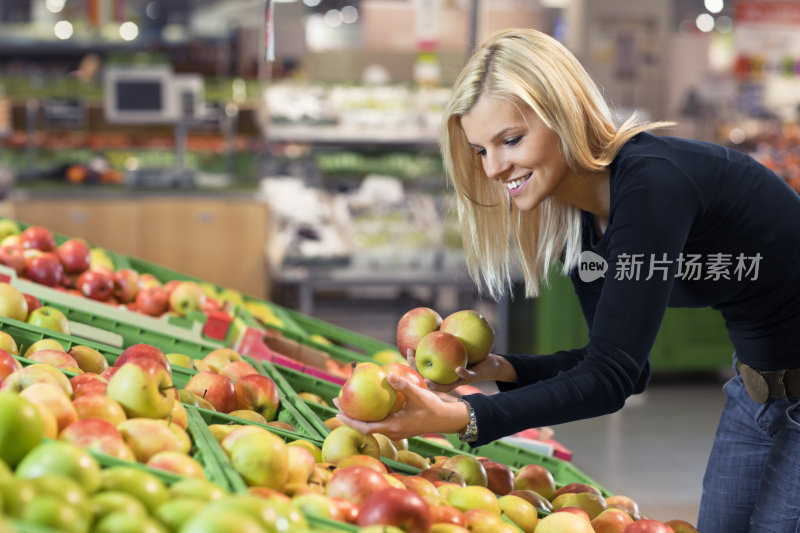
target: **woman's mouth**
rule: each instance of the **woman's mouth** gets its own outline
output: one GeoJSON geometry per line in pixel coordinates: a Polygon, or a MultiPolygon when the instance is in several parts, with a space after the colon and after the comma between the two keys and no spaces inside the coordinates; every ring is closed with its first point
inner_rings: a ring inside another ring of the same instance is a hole
{"type": "Polygon", "coordinates": [[[521,192],[525,185],[531,177],[531,173],[527,175],[507,182],[506,181],[505,185],[511,196],[515,195],[521,192]]]}

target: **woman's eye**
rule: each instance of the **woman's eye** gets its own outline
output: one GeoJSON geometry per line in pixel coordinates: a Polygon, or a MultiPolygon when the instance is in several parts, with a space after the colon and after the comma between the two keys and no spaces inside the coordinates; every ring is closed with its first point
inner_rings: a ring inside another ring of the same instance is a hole
{"type": "Polygon", "coordinates": [[[514,146],[518,144],[521,140],[522,136],[517,136],[505,140],[505,144],[509,146],[514,146]]]}
{"type": "Polygon", "coordinates": [[[480,149],[475,152],[477,156],[482,157],[486,155],[486,151],[484,149],[480,149]]]}

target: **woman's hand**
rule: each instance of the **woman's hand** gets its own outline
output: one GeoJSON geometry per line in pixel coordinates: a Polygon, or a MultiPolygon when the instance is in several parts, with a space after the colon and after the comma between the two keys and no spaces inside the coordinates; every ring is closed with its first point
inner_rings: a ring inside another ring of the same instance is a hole
{"type": "MultiPolygon", "coordinates": [[[[482,381],[501,381],[516,382],[516,374],[512,366],[502,356],[494,354],[490,354],[484,359],[468,368],[464,367],[459,367],[455,369],[455,373],[460,377],[454,382],[446,385],[438,384],[429,380],[425,380],[426,384],[430,390],[438,392],[448,392],[460,386],[482,381]]],[[[408,361],[411,367],[418,371],[415,361],[415,352],[409,348],[406,355],[408,361]]]]}
{"type": "Polygon", "coordinates": [[[377,422],[365,422],[353,419],[342,413],[337,414],[337,418],[347,425],[364,433],[381,433],[394,440],[417,436],[428,433],[456,433],[464,429],[469,422],[469,414],[466,405],[449,395],[432,391],[413,385],[397,374],[389,373],[388,380],[390,385],[405,396],[405,402],[400,410],[377,422]]]}

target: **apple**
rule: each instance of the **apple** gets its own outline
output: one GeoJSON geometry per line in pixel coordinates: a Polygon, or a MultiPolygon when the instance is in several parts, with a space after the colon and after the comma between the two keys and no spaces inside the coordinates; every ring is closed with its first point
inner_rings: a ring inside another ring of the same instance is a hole
{"type": "Polygon", "coordinates": [[[455,373],[455,368],[467,366],[467,353],[463,343],[452,334],[440,331],[435,331],[423,337],[418,344],[415,359],[418,372],[425,378],[435,383],[442,384],[449,384],[454,382],[460,377],[455,373]]]}
{"type": "Polygon", "coordinates": [[[440,325],[439,330],[456,336],[465,346],[469,365],[476,364],[487,357],[494,341],[494,330],[484,316],[473,310],[460,310],[446,317],[440,325]]]}
{"type": "Polygon", "coordinates": [[[568,512],[555,512],[540,519],[535,529],[535,533],[595,533],[588,518],[584,515],[576,514],[568,512]]]}
{"type": "Polygon", "coordinates": [[[602,497],[601,491],[597,488],[591,485],[584,483],[570,483],[557,489],[553,494],[553,497],[549,499],[552,501],[557,497],[565,493],[576,493],[589,492],[602,497]]]}
{"type": "Polygon", "coordinates": [[[197,395],[191,392],[184,389],[178,389],[178,397],[180,402],[184,403],[212,411],[217,411],[211,403],[197,395]]]}
{"type": "Polygon", "coordinates": [[[222,368],[219,373],[221,375],[229,378],[234,383],[244,376],[258,374],[260,373],[249,363],[245,361],[234,361],[229,363],[222,368]]]}
{"type": "Polygon", "coordinates": [[[170,376],[172,375],[171,365],[163,352],[158,348],[152,345],[144,343],[139,343],[130,346],[121,352],[121,353],[114,363],[114,367],[120,367],[132,359],[144,358],[153,360],[158,363],[166,369],[170,376]]]}
{"type": "Polygon", "coordinates": [[[190,498],[208,502],[223,497],[227,492],[217,484],[207,480],[186,479],[174,482],[170,485],[169,490],[171,498],[190,498]]]}
{"type": "Polygon", "coordinates": [[[449,469],[438,467],[431,467],[423,470],[419,475],[435,483],[441,481],[455,484],[462,487],[466,485],[461,475],[449,469]]]}
{"type": "Polygon", "coordinates": [[[249,486],[257,486],[270,488],[276,490],[281,490],[289,479],[289,454],[287,446],[281,438],[265,430],[243,435],[234,442],[229,451],[229,457],[234,468],[249,486]]]}
{"type": "MultiPolygon", "coordinates": [[[[392,362],[381,365],[383,369],[387,374],[394,374],[399,376],[408,382],[418,387],[427,389],[427,385],[424,378],[420,375],[418,371],[410,367],[407,363],[392,362]]],[[[406,397],[401,393],[397,391],[395,403],[390,412],[395,412],[402,408],[406,397]]]]}
{"type": "Polygon", "coordinates": [[[502,510],[497,497],[486,487],[476,485],[468,486],[456,488],[447,494],[447,503],[464,512],[470,509],[478,508],[485,509],[500,517],[502,510]]]}
{"type": "Polygon", "coordinates": [[[104,394],[90,393],[73,399],[72,403],[78,415],[78,419],[101,419],[117,425],[127,419],[125,412],[121,405],[114,399],[104,394]]]}
{"type": "Polygon", "coordinates": [[[21,245],[5,244],[0,246],[0,264],[1,264],[14,270],[18,276],[23,275],[26,266],[26,262],[24,254],[24,250],[21,245]]]}
{"type": "Polygon", "coordinates": [[[466,521],[464,513],[453,507],[443,503],[429,506],[432,522],[432,528],[437,524],[442,525],[446,524],[458,527],[460,527],[466,531],[466,521]]]}
{"type": "Polygon", "coordinates": [[[29,249],[35,249],[47,252],[56,250],[56,242],[52,232],[48,229],[41,226],[33,225],[24,229],[20,235],[20,241],[24,248],[29,249]]]}
{"type": "Polygon", "coordinates": [[[21,229],[18,223],[11,219],[4,218],[0,220],[0,240],[4,239],[9,236],[14,235],[18,235],[21,233],[21,229]]]}
{"type": "Polygon", "coordinates": [[[42,306],[30,312],[27,318],[26,322],[32,325],[48,329],[69,335],[70,331],[69,323],[64,313],[58,309],[48,306],[42,306]]]}
{"type": "Polygon", "coordinates": [[[197,369],[194,363],[195,360],[186,354],[172,352],[174,353],[166,353],[165,356],[172,366],[178,366],[194,370],[198,370],[197,369]]]}
{"type": "Polygon", "coordinates": [[[168,451],[160,451],[151,456],[146,462],[146,466],[157,469],[170,472],[181,475],[185,477],[197,479],[205,479],[205,474],[202,465],[197,461],[185,453],[177,451],[168,451]]]}
{"type": "Polygon", "coordinates": [[[126,444],[130,447],[139,462],[145,463],[155,454],[164,451],[176,451],[186,454],[191,450],[191,440],[187,433],[179,426],[170,423],[165,420],[146,418],[131,418],[120,423],[117,428],[126,444]]]}
{"type": "Polygon", "coordinates": [[[448,469],[459,474],[467,485],[475,485],[483,487],[487,487],[488,481],[486,470],[481,462],[475,456],[462,454],[457,454],[446,460],[442,466],[442,468],[448,469]]]}
{"type": "Polygon", "coordinates": [[[107,395],[118,402],[123,408],[128,417],[139,417],[162,418],[167,416],[172,410],[175,399],[171,377],[164,367],[152,359],[135,358],[119,367],[109,381],[107,388],[107,395]]]}
{"type": "Polygon", "coordinates": [[[65,374],[58,369],[52,366],[40,363],[35,363],[11,374],[4,379],[0,385],[0,391],[10,391],[19,393],[26,388],[34,384],[43,382],[50,383],[60,386],[64,391],[67,396],[71,396],[73,391],[69,379],[65,374]]]}
{"type": "Polygon", "coordinates": [[[514,490],[514,474],[510,467],[502,463],[497,462],[487,458],[478,458],[485,470],[487,477],[487,486],[491,491],[500,496],[506,495],[514,490]]]}
{"type": "Polygon", "coordinates": [[[517,496],[509,495],[505,495],[498,498],[498,502],[504,515],[526,533],[533,533],[535,527],[538,522],[538,513],[535,507],[529,502],[517,496]]]}
{"type": "Polygon", "coordinates": [[[113,289],[112,294],[120,303],[129,303],[135,301],[137,295],[139,291],[139,274],[135,270],[128,268],[123,268],[114,272],[112,276],[113,289]]]}
{"type": "Polygon", "coordinates": [[[97,350],[88,346],[82,345],[73,345],[67,353],[76,361],[79,368],[85,372],[100,374],[108,368],[108,362],[103,354],[97,350]]]}
{"type": "Polygon", "coordinates": [[[99,301],[106,301],[112,295],[114,287],[113,279],[107,274],[98,270],[86,270],[81,273],[76,282],[76,287],[85,297],[99,301]]]}
{"type": "Polygon", "coordinates": [[[79,273],[89,269],[91,262],[90,248],[85,241],[75,238],[70,238],[57,247],[57,255],[66,273],[71,274],[79,273]]]}
{"type": "Polygon", "coordinates": [[[639,519],[639,507],[636,501],[627,496],[617,494],[606,498],[606,503],[609,508],[615,507],[623,510],[629,514],[635,519],[639,519]]]}
{"type": "Polygon", "coordinates": [[[19,355],[17,344],[13,337],[8,333],[4,331],[0,331],[0,349],[4,350],[13,355],[19,355]]]}
{"type": "Polygon", "coordinates": [[[62,388],[57,385],[49,383],[37,383],[25,388],[19,395],[33,403],[37,403],[45,407],[55,418],[59,432],[74,422],[78,420],[78,414],[70,399],[65,393],[62,388]]]}
{"type": "MultiPolygon", "coordinates": [[[[590,521],[595,533],[622,533],[626,526],[634,522],[633,518],[628,513],[621,509],[615,508],[607,508],[590,521]]],[[[684,533],[690,533],[688,531],[684,533]]]]}
{"type": "Polygon", "coordinates": [[[529,489],[521,489],[519,490],[513,490],[508,494],[520,497],[531,503],[535,507],[549,512],[553,510],[551,502],[537,492],[529,489]]]}
{"type": "Polygon", "coordinates": [[[589,515],[590,520],[594,518],[607,508],[604,498],[592,492],[580,492],[576,493],[565,493],[555,496],[551,503],[554,511],[564,507],[574,507],[582,509],[589,515]]]}
{"type": "Polygon", "coordinates": [[[134,466],[112,466],[101,471],[101,490],[106,491],[117,491],[129,494],[145,505],[150,513],[154,512],[160,505],[169,499],[169,491],[165,484],[153,474],[134,466]]]}
{"type": "Polygon", "coordinates": [[[104,437],[115,438],[121,441],[123,440],[122,436],[117,429],[116,425],[106,420],[94,418],[78,419],[59,432],[58,439],[69,442],[81,447],[85,447],[95,439],[104,437]]]}
{"type": "Polygon", "coordinates": [[[169,293],[169,307],[171,311],[181,316],[187,315],[190,312],[202,309],[206,296],[202,289],[196,282],[190,281],[180,281],[169,293]]]}
{"type": "Polygon", "coordinates": [[[516,471],[514,479],[514,490],[523,490],[528,489],[534,491],[542,496],[549,501],[553,499],[556,489],[555,481],[552,473],[543,466],[536,464],[527,464],[516,471]]]}
{"type": "Polygon", "coordinates": [[[408,533],[428,533],[432,523],[430,511],[427,503],[417,494],[409,490],[396,488],[386,488],[370,495],[361,503],[360,510],[356,523],[360,527],[375,525],[384,525],[397,527],[408,533]]]}
{"type": "Polygon", "coordinates": [[[89,498],[89,503],[95,523],[99,522],[103,517],[115,511],[121,511],[127,514],[134,515],[147,515],[147,510],[143,504],[135,498],[127,493],[116,491],[106,491],[93,494],[89,498]]]}
{"type": "Polygon", "coordinates": [[[323,494],[307,493],[292,497],[292,502],[305,516],[313,516],[325,518],[331,520],[344,521],[342,514],[333,499],[323,494]]]}
{"type": "Polygon", "coordinates": [[[25,277],[35,282],[51,287],[59,285],[64,275],[63,267],[56,256],[49,254],[41,254],[33,257],[27,261],[24,273],[25,277]]]}
{"type": "Polygon", "coordinates": [[[11,468],[15,468],[24,457],[42,441],[44,434],[43,424],[33,404],[14,392],[0,392],[0,459],[11,468]]]}
{"type": "Polygon", "coordinates": [[[379,451],[380,457],[384,457],[391,460],[397,460],[398,451],[392,440],[385,435],[378,433],[373,433],[373,435],[377,441],[379,445],[379,451]]]}
{"type": "Polygon", "coordinates": [[[173,405],[173,408],[167,418],[171,423],[180,427],[186,430],[189,424],[188,419],[188,414],[185,408],[178,398],[177,390],[174,390],[176,400],[173,405]]]}
{"type": "Polygon", "coordinates": [[[505,526],[510,525],[503,521],[500,515],[483,508],[473,508],[464,511],[464,515],[467,529],[476,533],[505,533],[505,526]]]}
{"type": "Polygon", "coordinates": [[[3,349],[0,349],[0,382],[12,373],[22,369],[22,364],[7,351],[3,349]]]}
{"type": "Polygon", "coordinates": [[[336,463],[347,456],[360,454],[369,455],[376,458],[380,457],[380,451],[378,443],[374,436],[370,434],[365,434],[355,429],[345,425],[333,429],[325,438],[321,450],[321,454],[323,462],[336,463]]]}
{"type": "Polygon", "coordinates": [[[337,465],[337,469],[344,468],[351,466],[364,466],[372,469],[382,474],[388,474],[388,469],[379,459],[369,455],[361,454],[356,454],[344,458],[338,461],[337,465]]]}
{"type": "Polygon", "coordinates": [[[657,520],[646,519],[642,519],[633,522],[625,527],[622,533],[675,533],[671,527],[665,523],[657,520]]]}
{"type": "Polygon", "coordinates": [[[442,318],[435,310],[425,307],[417,307],[406,312],[399,321],[397,327],[397,345],[400,353],[404,358],[407,354],[408,350],[416,351],[419,343],[423,337],[437,330],[442,322],[442,318]]]}
{"type": "Polygon", "coordinates": [[[54,350],[58,350],[66,352],[60,342],[55,339],[49,338],[43,338],[31,344],[25,351],[23,357],[28,358],[32,354],[38,351],[43,350],[49,349],[54,350]]]}
{"type": "Polygon", "coordinates": [[[234,389],[237,409],[252,410],[258,413],[268,422],[274,420],[280,406],[280,399],[278,389],[273,380],[267,376],[256,374],[252,374],[243,377],[234,383],[234,389]]]}
{"type": "Polygon", "coordinates": [[[71,371],[80,371],[77,361],[70,355],[62,350],[45,349],[37,351],[26,357],[30,360],[39,363],[48,364],[55,367],[71,371]]]}
{"type": "Polygon", "coordinates": [[[22,292],[8,283],[0,282],[0,316],[6,317],[23,322],[27,319],[28,311],[27,302],[22,292]]]}
{"type": "Polygon", "coordinates": [[[14,474],[19,478],[37,478],[45,475],[56,474],[63,475],[76,481],[90,494],[99,488],[101,481],[100,466],[94,458],[81,448],[71,443],[63,441],[49,441],[39,445],[29,452],[18,465],[14,474]]]}
{"type": "Polygon", "coordinates": [[[395,389],[388,383],[387,374],[380,365],[369,362],[357,364],[350,378],[343,384],[338,396],[339,407],[342,412],[353,419],[370,422],[382,420],[390,413],[394,406],[397,396],[395,389]]]}
{"type": "Polygon", "coordinates": [[[106,395],[108,381],[104,377],[99,374],[90,372],[85,372],[68,379],[73,390],[72,397],[73,401],[85,395],[95,394],[106,395]]]}
{"type": "Polygon", "coordinates": [[[145,285],[140,288],[136,295],[134,301],[139,311],[144,314],[157,317],[163,315],[169,309],[169,298],[165,290],[160,286],[149,286],[145,285]]]}
{"type": "Polygon", "coordinates": [[[39,308],[43,305],[39,299],[34,296],[30,294],[25,293],[23,295],[28,305],[28,313],[34,310],[39,308]]]}
{"type": "Polygon", "coordinates": [[[673,529],[675,533],[699,533],[697,529],[690,523],[684,520],[678,519],[673,519],[665,522],[666,524],[673,529]]]}
{"type": "Polygon", "coordinates": [[[184,388],[211,403],[217,411],[227,413],[237,408],[237,399],[234,384],[226,377],[216,373],[208,371],[201,371],[192,376],[187,383],[184,388]]]}
{"type": "Polygon", "coordinates": [[[326,495],[333,498],[339,498],[348,500],[360,506],[367,497],[374,493],[386,488],[390,487],[389,482],[385,479],[383,475],[370,468],[362,466],[352,466],[341,469],[336,469],[327,484],[326,489],[326,495]]]}
{"type": "Polygon", "coordinates": [[[230,348],[216,348],[204,356],[202,360],[209,368],[209,370],[216,373],[220,373],[226,366],[232,362],[244,361],[244,358],[236,351],[230,348]]]}
{"type": "Polygon", "coordinates": [[[287,485],[295,483],[302,484],[307,484],[314,473],[316,464],[315,458],[311,451],[303,447],[295,446],[287,446],[288,462],[288,469],[289,473],[287,481],[287,485]]]}

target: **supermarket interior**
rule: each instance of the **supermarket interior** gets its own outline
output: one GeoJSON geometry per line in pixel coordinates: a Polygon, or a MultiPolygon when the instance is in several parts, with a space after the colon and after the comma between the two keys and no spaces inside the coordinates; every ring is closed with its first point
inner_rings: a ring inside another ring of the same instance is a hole
{"type": "MultiPolygon", "coordinates": [[[[477,287],[467,268],[453,188],[446,177],[439,136],[441,118],[459,72],[485,37],[505,28],[535,28],[555,38],[574,54],[601,88],[620,123],[635,113],[644,120],[675,122],[665,134],[719,144],[753,156],[800,193],[800,0],[209,0],[0,0],[0,330],[14,338],[14,351],[0,338],[0,397],[10,388],[35,405],[55,405],[31,392],[28,381],[7,377],[35,365],[59,365],[73,384],[71,403],[78,403],[76,375],[91,373],[75,353],[69,365],[22,349],[52,336],[69,354],[82,345],[102,354],[100,369],[125,368],[123,352],[142,343],[191,359],[171,358],[173,388],[181,388],[186,448],[203,476],[233,493],[274,486],[273,479],[237,470],[234,442],[215,432],[253,423],[289,442],[307,439],[321,450],[336,411],[333,403],[359,363],[397,361],[398,323],[411,309],[431,308],[444,317],[474,309],[493,330],[492,354],[548,354],[587,345],[587,326],[569,277],[552,271],[538,298],[526,297],[524,275],[515,271],[504,295],[495,299],[477,287]],[[220,371],[219,363],[201,365],[209,352],[225,348],[274,381],[281,398],[280,410],[258,420],[227,415],[253,407],[221,407],[205,397],[213,381],[190,387],[193,377],[220,371]],[[22,316],[8,303],[20,293],[26,298],[22,316]],[[40,305],[61,316],[31,318],[40,305]]],[[[705,469],[725,400],[722,387],[733,375],[733,346],[720,313],[710,308],[668,308],[650,354],[652,376],[648,388],[612,414],[542,427],[471,450],[453,434],[414,441],[427,469],[435,457],[469,453],[508,465],[514,476],[529,462],[548,466],[558,487],[582,483],[599,486],[592,503],[612,508],[611,494],[632,497],[644,518],[697,522],[705,469]]],[[[5,520],[20,531],[122,531],[122,503],[103,502],[105,511],[49,511],[24,500],[26,492],[5,489],[3,459],[22,477],[37,478],[49,469],[46,446],[54,441],[88,442],[89,428],[64,432],[68,418],[89,419],[77,405],[43,423],[45,439],[23,457],[17,454],[21,406],[0,398],[0,532],[5,520]]],[[[158,469],[166,492],[193,473],[168,458],[148,464],[154,452],[138,440],[163,429],[129,424],[149,417],[163,391],[155,388],[151,399],[128,406],[125,391],[115,391],[123,411],[116,429],[129,445],[121,452],[101,444],[85,444],[101,467],[102,486],[124,492],[126,482],[106,472],[131,462],[150,475],[158,469]]],[[[212,504],[163,510],[145,498],[149,514],[130,531],[230,532],[234,506],[215,516],[212,504]]],[[[370,523],[344,504],[322,513],[320,502],[303,501],[301,518],[320,531],[350,530],[370,523]]],[[[503,507],[504,523],[491,531],[535,531],[503,507]]],[[[419,466],[388,454],[382,460],[397,472],[419,474],[419,466]]],[[[65,508],[60,495],[30,487],[31,498],[65,508]]],[[[99,379],[110,398],[117,377],[122,371],[99,379]]],[[[547,502],[535,507],[540,523],[555,510],[547,502]]],[[[479,393],[498,393],[494,382],[478,382],[479,393]]],[[[336,492],[294,487],[287,495],[336,492]]],[[[302,483],[328,475],[316,465],[302,483]]],[[[349,496],[365,481],[342,481],[349,496]]],[[[85,490],[86,474],[55,468],[61,476],[80,476],[85,490]]],[[[459,500],[439,491],[437,505],[459,500]]],[[[466,497],[460,515],[479,504],[466,497]]]]}

